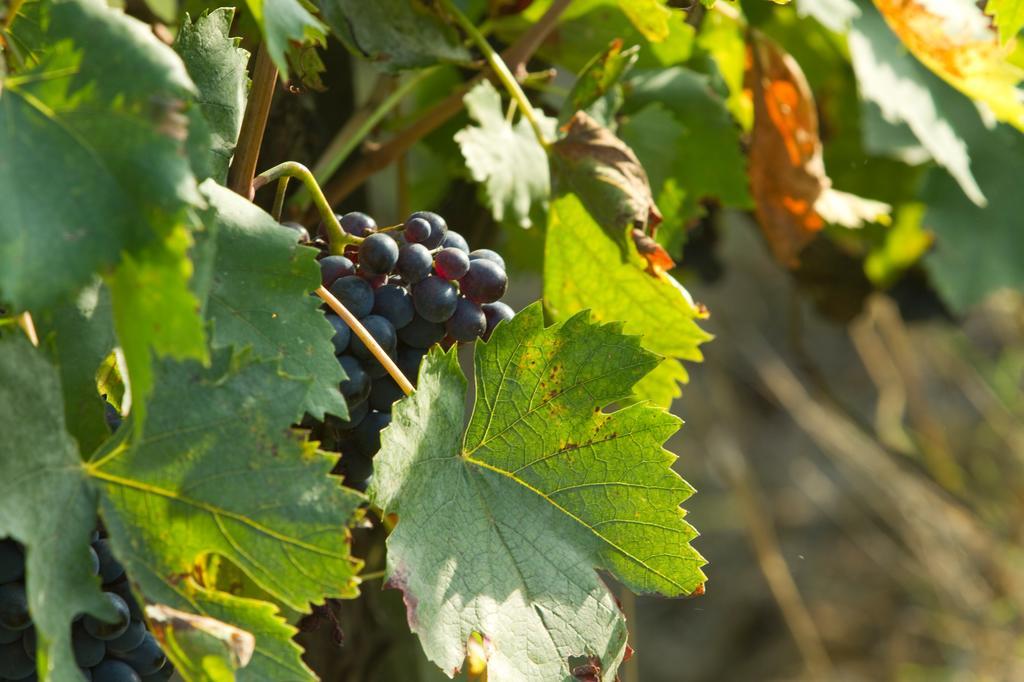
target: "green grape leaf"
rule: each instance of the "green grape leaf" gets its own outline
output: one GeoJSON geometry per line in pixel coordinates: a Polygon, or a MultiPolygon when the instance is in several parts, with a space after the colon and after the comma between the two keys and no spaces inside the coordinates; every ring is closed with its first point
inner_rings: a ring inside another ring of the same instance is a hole
{"type": "Polygon", "coordinates": [[[354,54],[378,63],[384,68],[391,71],[429,66],[441,62],[464,64],[471,60],[471,55],[463,45],[457,32],[423,4],[403,0],[376,0],[372,3],[361,0],[318,0],[321,12],[337,38],[354,54]]]}
{"type": "MultiPolygon", "coordinates": [[[[86,467],[101,489],[100,510],[115,552],[147,599],[198,615],[208,615],[255,634],[257,650],[268,653],[289,646],[278,639],[291,630],[268,621],[268,614],[251,626],[247,619],[248,604],[221,597],[223,610],[213,615],[194,576],[195,563],[208,553],[219,554],[244,571],[276,601],[302,612],[327,597],[353,597],[356,593],[356,573],[361,564],[350,556],[348,526],[363,496],[341,487],[338,479],[328,475],[334,459],[289,430],[289,424],[298,418],[310,383],[283,376],[276,362],[252,361],[245,354],[216,351],[209,369],[194,362],[161,361],[158,365],[159,380],[151,398],[146,433],[140,438],[130,438],[128,432],[94,455],[86,467]],[[272,634],[269,642],[260,636],[260,629],[272,634]]],[[[253,679],[276,679],[267,671],[252,670],[253,679]]]]}
{"type": "Polygon", "coordinates": [[[47,668],[54,680],[80,680],[71,647],[71,621],[82,612],[111,617],[115,615],[100,590],[99,579],[92,574],[89,556],[90,535],[95,525],[95,491],[87,478],[75,442],[65,430],[60,379],[57,369],[18,333],[0,337],[0,430],[5,435],[0,444],[0,537],[12,536],[25,545],[27,554],[27,592],[40,652],[47,656],[47,668]]]}
{"type": "Polygon", "coordinates": [[[188,119],[180,112],[196,91],[177,55],[153,35],[148,26],[100,3],[81,0],[40,6],[41,21],[14,22],[14,33],[35,56],[31,66],[6,75],[0,83],[0,295],[17,309],[50,307],[90,281],[93,274],[117,264],[123,254],[136,254],[147,245],[165,239],[180,223],[188,206],[200,199],[187,157],[182,153],[188,119]]]}
{"type": "Polygon", "coordinates": [[[1016,37],[1024,26],[1024,0],[989,0],[984,7],[986,13],[993,18],[998,29],[1000,40],[1004,43],[1016,37]]]}
{"type": "Polygon", "coordinates": [[[81,290],[75,300],[60,305],[47,314],[36,316],[37,330],[45,345],[49,347],[51,356],[60,373],[66,429],[77,442],[79,451],[88,453],[93,451],[111,435],[105,419],[104,402],[97,389],[96,373],[116,345],[109,292],[97,281],[81,290]]]}
{"type": "Polygon", "coordinates": [[[208,171],[201,175],[215,178],[219,182],[225,181],[242,123],[249,86],[247,67],[249,53],[238,46],[241,39],[230,37],[229,33],[234,15],[234,8],[221,8],[202,15],[194,21],[186,14],[174,44],[198,90],[198,109],[192,117],[195,126],[195,116],[200,114],[207,130],[205,135],[189,134],[189,145],[194,167],[196,157],[207,159],[208,171]]]}
{"type": "MultiPolygon", "coordinates": [[[[533,215],[545,211],[550,191],[550,183],[547,156],[528,121],[522,117],[514,124],[506,120],[502,107],[501,96],[489,81],[484,80],[467,93],[464,99],[469,115],[479,125],[470,125],[455,133],[455,140],[459,145],[473,179],[481,185],[483,194],[495,220],[499,222],[508,221],[525,228],[533,224],[533,215]]],[[[553,137],[555,130],[555,120],[542,115],[537,109],[546,137],[553,137]]]]}
{"type": "Polygon", "coordinates": [[[111,293],[113,319],[119,344],[124,354],[132,403],[132,418],[136,423],[136,432],[141,435],[146,416],[147,399],[153,387],[153,354],[181,359],[190,357],[208,360],[208,353],[199,302],[189,286],[193,269],[187,253],[193,242],[190,234],[183,226],[175,229],[166,242],[146,247],[137,258],[127,254],[118,268],[106,281],[111,293]]]}
{"type": "Polygon", "coordinates": [[[600,661],[601,680],[613,681],[627,644],[624,617],[595,569],[606,570],[634,591],[677,595],[690,594],[705,582],[700,555],[688,544],[696,536],[679,505],[694,491],[670,468],[675,457],[661,446],[679,427],[679,420],[662,409],[639,403],[613,412],[601,409],[629,396],[630,387],[657,364],[657,358],[641,348],[636,338],[622,335],[619,324],[594,324],[585,312],[546,329],[537,303],[498,328],[488,344],[477,344],[475,361],[476,405],[463,437],[466,382],[454,353],[431,352],[421,367],[417,391],[395,405],[392,424],[384,430],[370,493],[373,501],[400,519],[387,541],[388,584],[403,590],[410,624],[429,659],[450,675],[462,665],[470,638],[479,638],[490,682],[572,680],[571,661],[594,656],[600,661]]]}
{"type": "Polygon", "coordinates": [[[178,18],[178,4],[177,0],[145,0],[145,4],[154,15],[162,21],[168,23],[175,22],[178,18]]]}
{"type": "Polygon", "coordinates": [[[190,596],[199,607],[195,610],[208,616],[243,629],[255,638],[255,647],[251,661],[236,673],[235,682],[261,682],[281,680],[300,682],[313,682],[317,678],[301,659],[302,650],[293,638],[298,631],[282,617],[280,604],[273,604],[263,600],[241,597],[221,591],[205,589],[190,584],[191,591],[190,596]]]}
{"type": "Polygon", "coordinates": [[[270,57],[282,75],[288,75],[289,65],[286,55],[292,43],[324,46],[326,42],[326,27],[309,12],[305,0],[246,0],[246,4],[256,21],[264,38],[264,43],[270,57]]]}
{"type": "Polygon", "coordinates": [[[630,80],[627,86],[627,99],[623,111],[630,115],[620,128],[619,134],[634,150],[649,173],[656,200],[663,213],[663,222],[657,238],[674,252],[683,240],[686,225],[704,213],[699,201],[713,197],[722,205],[740,208],[752,208],[747,177],[747,163],[740,145],[739,132],[724,102],[711,88],[707,77],[680,66],[653,72],[644,73],[630,80]]]}
{"type": "Polygon", "coordinates": [[[251,346],[256,356],[262,358],[280,357],[282,370],[289,375],[311,380],[314,384],[302,403],[302,409],[321,420],[326,412],[347,418],[347,408],[337,386],[346,376],[335,356],[332,343],[333,329],[319,308],[319,299],[308,295],[321,284],[315,249],[297,245],[295,232],[279,225],[268,213],[233,192],[209,180],[200,187],[211,208],[203,215],[206,223],[214,223],[217,243],[212,285],[207,299],[206,314],[213,324],[212,339],[214,347],[251,346]]]}
{"type": "Polygon", "coordinates": [[[871,3],[863,2],[858,5],[859,15],[852,21],[848,37],[851,59],[858,81],[859,92],[864,99],[877,105],[885,121],[891,124],[906,124],[930,156],[956,179],[962,190],[974,203],[984,206],[986,199],[971,170],[970,150],[956,124],[960,119],[974,115],[972,104],[913,58],[871,3]]]}
{"type": "Polygon", "coordinates": [[[1024,214],[1024,194],[1020,193],[1018,180],[1024,172],[1024,136],[1004,125],[990,131],[976,114],[972,125],[962,122],[958,129],[964,134],[973,156],[972,170],[989,201],[985,207],[976,206],[957,191],[952,179],[943,172],[931,172],[922,194],[922,201],[928,206],[922,224],[937,235],[935,247],[923,260],[940,294],[953,309],[963,311],[992,292],[1005,287],[1024,289],[1024,233],[1021,229],[1020,216],[1024,214]]]}
{"type": "MultiPolygon", "coordinates": [[[[573,0],[561,15],[557,27],[538,49],[537,55],[576,74],[582,71],[595,55],[606,49],[613,40],[621,40],[624,45],[640,45],[638,64],[641,68],[656,68],[684,62],[692,55],[695,29],[686,22],[686,12],[680,9],[667,8],[658,0],[573,0]],[[645,7],[661,6],[653,13],[646,13],[645,7]]],[[[536,22],[549,4],[535,1],[530,8],[506,24],[526,31],[527,22],[536,22]]],[[[497,27],[501,38],[510,38],[516,34],[498,22],[497,27]]]]}
{"type": "Polygon", "coordinates": [[[705,314],[679,283],[666,273],[656,276],[649,273],[633,246],[625,259],[620,244],[607,235],[576,195],[568,194],[559,197],[552,202],[545,247],[544,268],[544,297],[549,310],[555,319],[567,319],[582,310],[589,309],[596,320],[603,322],[623,320],[626,333],[642,335],[642,344],[646,349],[665,357],[662,363],[669,366],[648,375],[635,386],[635,396],[665,406],[680,394],[677,381],[685,382],[688,377],[680,360],[700,361],[703,357],[699,346],[712,338],[696,324],[705,314]]]}
{"type": "Polygon", "coordinates": [[[672,15],[671,9],[665,6],[664,0],[618,0],[619,7],[638,31],[648,40],[652,42],[661,42],[667,39],[670,34],[669,21],[672,15]]]}
{"type": "Polygon", "coordinates": [[[576,111],[583,110],[602,125],[610,128],[615,125],[615,117],[622,103],[623,97],[621,81],[637,61],[639,47],[635,46],[623,50],[621,40],[615,39],[607,48],[592,59],[577,77],[572,89],[562,106],[559,116],[559,123],[566,123],[576,111]]]}
{"type": "Polygon", "coordinates": [[[204,682],[235,682],[237,670],[248,664],[252,657],[255,646],[255,639],[251,634],[208,616],[199,616],[162,605],[151,605],[146,608],[148,623],[165,651],[173,651],[175,660],[183,661],[186,667],[177,671],[186,679],[204,680],[204,682]]]}

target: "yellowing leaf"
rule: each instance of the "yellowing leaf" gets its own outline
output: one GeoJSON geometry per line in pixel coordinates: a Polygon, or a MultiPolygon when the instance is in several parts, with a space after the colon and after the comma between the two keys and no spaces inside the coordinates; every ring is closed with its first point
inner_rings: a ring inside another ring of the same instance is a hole
{"type": "Polygon", "coordinates": [[[660,42],[668,38],[670,31],[668,22],[672,14],[671,10],[663,4],[663,0],[618,0],[620,8],[637,30],[648,40],[654,42],[660,42]]]}
{"type": "Polygon", "coordinates": [[[985,5],[985,12],[993,18],[999,30],[1000,41],[1005,43],[1016,36],[1024,26],[1024,0],[989,0],[985,5]]]}
{"type": "Polygon", "coordinates": [[[923,3],[918,0],[875,0],[876,5],[892,29],[915,56],[930,69],[964,94],[987,105],[998,119],[1024,131],[1024,104],[1021,93],[1016,86],[1024,76],[1024,71],[1006,60],[1012,46],[1002,45],[984,13],[968,0],[950,0],[944,3],[923,3]]]}

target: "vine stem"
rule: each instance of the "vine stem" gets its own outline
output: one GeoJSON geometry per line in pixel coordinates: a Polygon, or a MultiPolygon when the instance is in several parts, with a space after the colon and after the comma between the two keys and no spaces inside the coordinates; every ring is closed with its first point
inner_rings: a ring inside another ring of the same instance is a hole
{"type": "MultiPolygon", "coordinates": [[[[325,193],[334,204],[348,196],[372,175],[386,167],[406,153],[415,143],[438,128],[462,110],[464,96],[470,87],[482,79],[478,76],[465,85],[456,89],[444,99],[439,101],[408,126],[374,151],[366,155],[343,175],[326,185],[325,193]]],[[[558,19],[573,0],[554,0],[541,18],[536,22],[508,48],[503,53],[503,58],[513,71],[518,73],[558,23],[558,19]]]]}
{"type": "Polygon", "coordinates": [[[253,83],[247,103],[235,152],[229,171],[229,188],[246,198],[251,199],[251,188],[255,171],[277,81],[278,71],[264,45],[259,45],[253,72],[253,83]]]}
{"type": "MultiPolygon", "coordinates": [[[[330,250],[332,254],[340,255],[344,253],[344,246],[361,243],[363,239],[345,232],[312,174],[306,166],[293,161],[288,161],[268,169],[254,178],[251,183],[251,189],[253,193],[260,188],[276,180],[294,177],[302,182],[310,194],[320,214],[328,232],[330,250]]],[[[278,192],[282,193],[279,185],[278,192]]]]}
{"type": "MultiPolygon", "coordinates": [[[[353,118],[354,125],[345,125],[328,145],[312,170],[314,177],[320,182],[324,182],[331,177],[357,147],[383,119],[389,113],[419,84],[429,75],[435,71],[431,68],[422,70],[414,76],[399,82],[398,86],[368,112],[353,118]]],[[[295,207],[303,211],[309,204],[310,196],[305,192],[300,192],[292,201],[295,207]]]]}
{"type": "Polygon", "coordinates": [[[445,9],[452,14],[456,21],[482,52],[494,72],[511,97],[518,103],[520,109],[529,122],[539,143],[546,149],[550,146],[550,142],[546,139],[535,111],[521,86],[501,57],[493,48],[476,26],[459,10],[451,0],[440,0],[445,9]]]}
{"type": "Polygon", "coordinates": [[[18,13],[23,2],[23,0],[12,0],[8,8],[8,12],[4,20],[3,27],[4,31],[9,30],[13,22],[15,17],[18,13]]]}
{"type": "Polygon", "coordinates": [[[355,316],[332,294],[325,287],[321,286],[316,289],[315,293],[344,321],[384,367],[406,395],[411,395],[414,389],[410,382],[394,362],[355,316]]]}
{"type": "Polygon", "coordinates": [[[380,569],[379,571],[371,572],[359,575],[361,582],[367,582],[373,580],[380,579],[384,577],[385,571],[380,569]]]}
{"type": "Polygon", "coordinates": [[[275,220],[280,221],[282,216],[284,200],[291,176],[286,175],[279,178],[271,214],[275,220]]]}

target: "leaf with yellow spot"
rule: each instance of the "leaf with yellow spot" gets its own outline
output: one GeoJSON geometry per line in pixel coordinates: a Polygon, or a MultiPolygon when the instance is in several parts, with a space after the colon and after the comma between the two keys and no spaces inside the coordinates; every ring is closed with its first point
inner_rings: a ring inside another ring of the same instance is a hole
{"type": "Polygon", "coordinates": [[[257,639],[253,661],[238,672],[238,680],[283,679],[314,679],[299,659],[300,650],[289,640],[293,631],[264,603],[206,590],[195,568],[197,561],[208,554],[220,555],[241,569],[276,602],[304,613],[327,597],[354,597],[359,562],[351,557],[348,525],[363,497],[328,474],[334,462],[288,426],[298,419],[312,382],[283,376],[277,362],[256,362],[245,356],[218,350],[208,369],[195,362],[159,362],[145,432],[135,439],[127,427],[85,465],[86,472],[99,489],[101,514],[114,551],[147,600],[199,615],[210,616],[252,633],[257,639]]]}
{"type": "Polygon", "coordinates": [[[1017,86],[1024,76],[1024,70],[1007,61],[1013,46],[1002,44],[988,17],[971,0],[949,0],[944,3],[926,3],[919,0],[875,0],[876,5],[888,24],[912,54],[935,73],[967,96],[984,103],[991,109],[996,118],[1024,131],[1024,102],[1017,86]]]}
{"type": "Polygon", "coordinates": [[[467,384],[454,352],[433,351],[424,359],[415,393],[396,404],[391,425],[384,430],[369,495],[376,504],[400,519],[387,542],[387,584],[403,590],[410,627],[417,634],[428,658],[450,675],[462,667],[478,670],[483,659],[489,682],[570,680],[579,658],[599,660],[602,681],[611,682],[626,651],[626,627],[622,612],[594,569],[607,571],[634,591],[688,596],[703,584],[702,557],[688,544],[696,535],[679,505],[694,491],[671,469],[675,457],[661,446],[681,422],[663,409],[639,402],[612,412],[607,406],[629,398],[632,386],[657,365],[658,359],[621,331],[621,323],[597,324],[585,312],[545,329],[540,304],[534,304],[497,329],[489,342],[476,344],[474,412],[463,428],[467,384]]]}

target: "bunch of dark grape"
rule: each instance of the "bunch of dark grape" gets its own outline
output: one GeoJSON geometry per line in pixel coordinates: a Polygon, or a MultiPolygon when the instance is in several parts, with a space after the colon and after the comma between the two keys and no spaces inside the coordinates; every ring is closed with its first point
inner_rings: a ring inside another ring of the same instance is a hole
{"type": "MultiPolygon", "coordinates": [[[[91,570],[102,579],[104,594],[118,615],[114,623],[109,623],[89,615],[80,615],[72,625],[72,645],[75,659],[84,678],[93,682],[144,682],[170,679],[174,671],[153,635],[147,630],[141,608],[133,596],[123,567],[112,555],[108,542],[96,532],[90,547],[91,570]]],[[[17,680],[36,680],[36,633],[28,608],[24,583],[25,559],[22,546],[10,538],[0,540],[0,681],[17,680]]]]}
{"type": "MultiPolygon", "coordinates": [[[[434,343],[444,346],[488,338],[497,324],[514,316],[511,308],[498,300],[505,294],[508,282],[504,260],[494,251],[483,249],[471,251],[465,239],[435,213],[421,211],[412,214],[403,225],[380,231],[374,219],[362,213],[349,213],[338,217],[346,233],[365,238],[357,247],[347,247],[344,255],[325,255],[319,260],[323,284],[359,320],[410,381],[415,383],[423,356],[434,343]]],[[[348,420],[329,419],[325,426],[326,444],[343,453],[337,471],[343,474],[348,485],[364,490],[372,473],[372,459],[380,447],[380,431],[390,423],[392,404],[404,394],[381,363],[337,315],[327,314],[336,331],[333,341],[336,354],[348,377],[340,386],[351,416],[348,420]]]]}

